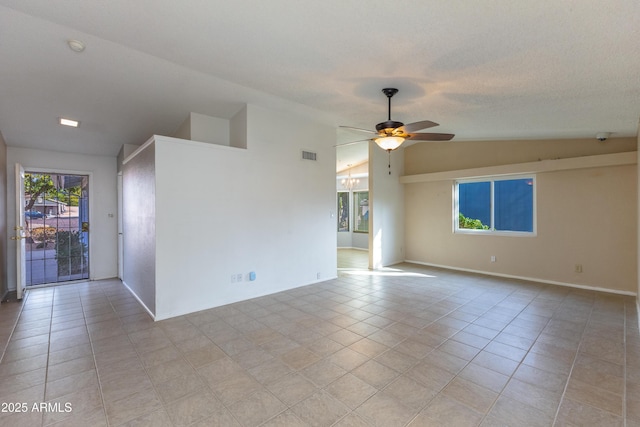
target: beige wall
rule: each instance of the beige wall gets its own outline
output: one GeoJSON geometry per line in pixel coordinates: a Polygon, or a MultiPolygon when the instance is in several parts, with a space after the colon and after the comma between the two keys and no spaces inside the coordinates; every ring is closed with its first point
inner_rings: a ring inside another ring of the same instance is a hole
{"type": "MultiPolygon", "coordinates": [[[[7,147],[3,138],[2,134],[0,134],[0,200],[6,200],[7,188],[7,181],[6,177],[7,171],[7,166],[6,162],[7,154],[7,147]]],[[[7,264],[6,247],[5,245],[0,245],[0,298],[4,298],[5,295],[8,289],[8,280],[6,274],[7,269],[6,264],[7,264]]],[[[5,203],[0,210],[0,241],[5,242],[10,238],[9,234],[7,230],[7,204],[5,203]]]]}
{"type": "MultiPolygon", "coordinates": [[[[638,292],[637,265],[638,218],[637,193],[638,184],[636,165],[613,166],[553,171],[537,174],[537,237],[514,237],[483,235],[462,235],[453,233],[453,179],[405,184],[406,260],[476,271],[631,293],[638,292]],[[583,273],[575,273],[575,264],[583,265],[583,273]],[[489,261],[492,255],[496,257],[496,262],[489,261]]],[[[429,152],[430,143],[408,147],[405,157],[408,170],[415,174],[472,168],[549,159],[629,151],[636,151],[636,138],[614,140],[604,144],[592,140],[550,141],[503,141],[458,143],[445,146],[438,144],[438,149],[429,152]],[[474,148],[474,157],[461,153],[470,147],[474,148]]]]}

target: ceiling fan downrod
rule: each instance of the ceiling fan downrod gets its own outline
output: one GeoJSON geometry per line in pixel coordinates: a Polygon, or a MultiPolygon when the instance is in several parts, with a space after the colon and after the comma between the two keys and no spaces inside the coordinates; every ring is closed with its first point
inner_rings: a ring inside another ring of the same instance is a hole
{"type": "Polygon", "coordinates": [[[391,120],[391,99],[399,90],[395,88],[385,88],[381,91],[388,97],[388,121],[380,123],[376,125],[376,130],[379,132],[383,131],[387,129],[393,130],[404,125],[402,122],[398,122],[391,120]]]}

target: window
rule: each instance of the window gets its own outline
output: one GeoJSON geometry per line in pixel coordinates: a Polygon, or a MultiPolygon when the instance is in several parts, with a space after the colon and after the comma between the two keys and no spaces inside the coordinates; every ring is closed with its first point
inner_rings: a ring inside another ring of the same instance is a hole
{"type": "Polygon", "coordinates": [[[353,231],[367,233],[369,229],[369,191],[357,191],[353,193],[354,201],[353,205],[354,213],[354,222],[353,231]]]}
{"type": "Polygon", "coordinates": [[[521,234],[530,235],[535,234],[535,176],[501,177],[470,180],[460,180],[455,183],[455,232],[471,233],[521,234]]]}
{"type": "Polygon", "coordinates": [[[349,219],[350,215],[349,208],[349,192],[338,192],[337,195],[338,227],[338,232],[349,232],[349,219]]]}

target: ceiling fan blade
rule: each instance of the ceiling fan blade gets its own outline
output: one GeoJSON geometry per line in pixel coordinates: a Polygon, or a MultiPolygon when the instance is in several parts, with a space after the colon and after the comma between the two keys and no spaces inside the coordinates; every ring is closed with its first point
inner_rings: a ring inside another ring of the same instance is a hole
{"type": "Polygon", "coordinates": [[[419,130],[426,129],[432,127],[438,126],[439,124],[428,120],[424,120],[424,121],[415,122],[407,124],[397,129],[403,130],[407,133],[411,133],[419,130]]]}
{"type": "Polygon", "coordinates": [[[415,133],[410,135],[405,139],[415,141],[446,141],[450,140],[455,136],[454,134],[440,133],[415,133]]]}
{"type": "Polygon", "coordinates": [[[351,145],[367,141],[371,141],[371,138],[367,139],[366,139],[354,141],[349,142],[335,145],[332,147],[339,147],[351,145]]]}
{"type": "Polygon", "coordinates": [[[378,132],[370,130],[359,128],[347,126],[340,126],[338,127],[347,130],[355,131],[360,132],[364,132],[378,135],[378,132]]]}

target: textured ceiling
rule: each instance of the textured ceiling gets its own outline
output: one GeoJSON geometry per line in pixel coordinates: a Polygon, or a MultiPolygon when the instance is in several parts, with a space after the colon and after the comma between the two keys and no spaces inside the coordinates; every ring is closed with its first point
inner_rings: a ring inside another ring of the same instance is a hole
{"type": "MultiPolygon", "coordinates": [[[[252,1],[170,0],[0,0],[0,129],[8,145],[115,156],[122,143],[140,144],[152,134],[171,134],[191,111],[226,118],[231,116],[246,102],[310,117],[332,125],[347,125],[371,129],[386,118],[386,100],[380,89],[394,86],[401,90],[393,99],[392,118],[406,123],[426,119],[442,124],[431,131],[456,133],[456,140],[575,138],[594,137],[597,132],[612,132],[611,137],[636,135],[640,113],[640,3],[636,0],[543,0],[532,2],[497,0],[483,2],[419,0],[335,0],[313,1],[287,0],[252,1]],[[55,123],[59,115],[80,119],[80,129],[63,129],[55,123]],[[64,41],[79,38],[88,46],[81,55],[70,50],[64,41]]],[[[339,141],[359,139],[360,135],[339,131],[339,141]]]]}

